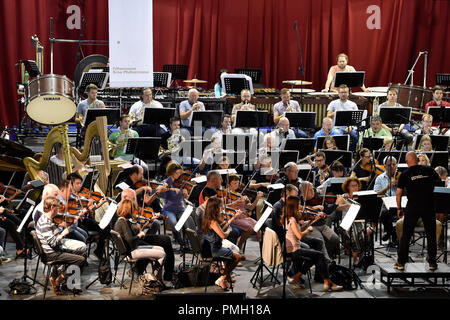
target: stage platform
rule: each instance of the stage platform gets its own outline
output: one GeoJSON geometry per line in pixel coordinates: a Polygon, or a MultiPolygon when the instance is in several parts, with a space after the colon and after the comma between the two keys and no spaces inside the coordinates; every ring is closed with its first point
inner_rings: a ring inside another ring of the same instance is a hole
{"type": "Polygon", "coordinates": [[[378,263],[380,270],[380,280],[387,288],[387,292],[390,293],[391,287],[450,287],[450,282],[446,280],[450,278],[450,267],[446,264],[442,263],[438,263],[438,270],[430,271],[428,267],[428,263],[421,263],[417,262],[415,263],[409,263],[405,264],[405,270],[401,271],[395,269],[393,263],[378,263]]]}

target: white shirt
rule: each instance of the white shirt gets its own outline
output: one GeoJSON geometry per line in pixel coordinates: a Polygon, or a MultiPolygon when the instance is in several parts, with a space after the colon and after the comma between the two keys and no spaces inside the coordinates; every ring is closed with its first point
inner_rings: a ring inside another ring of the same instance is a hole
{"type": "Polygon", "coordinates": [[[129,111],[129,114],[133,113],[136,117],[136,119],[142,118],[141,119],[138,124],[142,124],[144,112],[144,108],[146,107],[159,108],[163,108],[163,106],[160,102],[155,100],[151,100],[149,104],[144,104],[143,101],[139,100],[132,105],[129,111]]]}

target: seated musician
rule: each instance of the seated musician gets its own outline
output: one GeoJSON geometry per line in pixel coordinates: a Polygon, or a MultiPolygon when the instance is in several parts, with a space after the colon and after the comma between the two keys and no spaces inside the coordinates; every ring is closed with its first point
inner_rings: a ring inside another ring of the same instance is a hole
{"type": "MultiPolygon", "coordinates": [[[[0,265],[8,263],[12,261],[12,259],[5,256],[5,248],[4,250],[6,243],[6,231],[4,228],[0,227],[0,265]]],[[[0,212],[1,211],[4,209],[0,208],[0,212]]]]}
{"type": "Polygon", "coordinates": [[[218,98],[222,98],[226,96],[226,95],[227,94],[223,93],[221,77],[223,74],[227,74],[228,70],[226,69],[221,69],[219,73],[218,80],[219,81],[215,83],[214,87],[215,97],[218,98]]]}
{"type": "Polygon", "coordinates": [[[307,157],[308,162],[309,162],[312,167],[311,170],[314,174],[314,187],[317,187],[321,185],[330,177],[332,177],[332,175],[331,171],[329,167],[326,163],[326,156],[324,152],[320,151],[318,151],[315,156],[314,163],[311,161],[309,157],[307,157]]]}
{"type": "Polygon", "coordinates": [[[145,237],[145,233],[140,228],[138,233],[135,232],[131,226],[132,214],[136,209],[136,205],[133,201],[126,199],[127,200],[122,200],[117,210],[118,219],[113,229],[118,232],[123,239],[125,244],[133,259],[139,259],[136,263],[136,270],[139,275],[144,274],[150,259],[157,260],[153,269],[153,273],[162,283],[162,269],[166,255],[165,251],[162,247],[154,245],[149,245],[144,241],[141,240],[145,237]]]}
{"type": "Polygon", "coordinates": [[[213,133],[212,137],[215,137],[219,138],[220,141],[222,141],[223,135],[226,134],[230,134],[232,133],[231,124],[231,117],[229,114],[225,114],[222,116],[221,127],[213,133]]]}
{"type": "MultiPolygon", "coordinates": [[[[391,197],[396,195],[397,185],[399,173],[396,172],[397,168],[397,161],[395,157],[386,156],[383,161],[386,171],[378,176],[375,181],[374,188],[378,195],[386,196],[387,197],[391,197]]],[[[385,232],[381,239],[384,241],[391,239],[394,244],[398,242],[397,241],[396,234],[393,227],[393,223],[394,219],[397,215],[395,210],[390,212],[383,203],[380,216],[380,221],[382,222],[385,232]]]]}
{"type": "MultiPolygon", "coordinates": [[[[228,182],[227,191],[239,196],[236,200],[232,200],[231,195],[227,193],[226,205],[234,209],[240,210],[242,214],[234,220],[233,224],[241,229],[243,233],[242,233],[237,245],[242,252],[244,244],[249,236],[255,233],[253,229],[257,222],[257,221],[251,218],[251,214],[254,208],[255,209],[258,202],[264,194],[261,192],[257,192],[255,199],[252,203],[248,197],[243,195],[239,192],[240,182],[240,177],[235,174],[230,174],[228,177],[228,182]]],[[[260,232],[258,232],[258,239],[260,236],[260,232]]]]}
{"type": "Polygon", "coordinates": [[[420,134],[425,135],[423,134],[431,135],[435,135],[439,134],[439,130],[435,127],[431,126],[433,125],[433,116],[430,114],[424,114],[422,117],[421,126],[422,127],[414,131],[416,139],[418,137],[416,136],[420,134]]]}
{"type": "MultiPolygon", "coordinates": [[[[364,253],[367,249],[364,243],[369,243],[372,231],[369,226],[364,233],[364,220],[354,220],[351,228],[352,234],[348,231],[338,229],[338,231],[342,237],[342,241],[347,253],[351,252],[353,259],[353,263],[355,266],[359,264],[364,253]],[[365,242],[365,236],[367,241],[365,242]]],[[[342,185],[342,190],[344,191],[344,195],[337,197],[336,202],[337,207],[336,210],[342,212],[342,219],[344,218],[352,204],[350,201],[357,197],[353,194],[361,190],[361,181],[353,175],[350,175],[342,185]]]]}
{"type": "Polygon", "coordinates": [[[94,84],[88,84],[90,85],[86,86],[85,92],[87,95],[87,99],[84,100],[79,103],[77,107],[77,111],[75,117],[75,122],[79,123],[82,125],[84,125],[87,109],[92,108],[105,108],[105,105],[103,101],[97,99],[98,87],[94,84]]]}
{"type": "MultiPolygon", "coordinates": [[[[181,237],[180,232],[176,231],[175,226],[185,210],[184,199],[189,197],[186,189],[176,185],[176,181],[181,175],[183,171],[182,166],[174,160],[167,165],[166,174],[168,178],[163,181],[167,186],[164,196],[165,203],[161,213],[168,217],[167,221],[170,226],[174,237],[180,246],[180,250],[182,250],[186,247],[186,243],[181,237]]],[[[186,227],[193,229],[196,227],[191,217],[189,217],[185,224],[186,227]]]]}
{"type": "Polygon", "coordinates": [[[345,169],[344,165],[339,161],[335,161],[330,165],[329,169],[331,173],[330,177],[323,182],[318,188],[317,186],[317,190],[321,195],[325,189],[331,186],[331,179],[333,178],[337,178],[344,177],[345,169]]]}
{"type": "Polygon", "coordinates": [[[352,172],[361,183],[361,190],[367,190],[371,181],[375,178],[376,174],[375,172],[376,166],[372,159],[370,150],[366,148],[362,148],[359,152],[359,156],[360,158],[357,163],[353,168],[352,172]]]}
{"type": "Polygon", "coordinates": [[[75,240],[66,238],[70,231],[70,226],[65,225],[63,230],[61,231],[58,225],[54,223],[53,218],[57,216],[60,205],[59,201],[56,197],[48,196],[43,202],[43,213],[40,217],[35,227],[36,233],[44,252],[47,261],[53,261],[55,264],[51,268],[51,273],[50,282],[56,295],[63,295],[61,290],[81,292],[77,289],[69,290],[64,282],[68,281],[65,272],[67,265],[76,265],[82,270],[86,260],[87,251],[85,243],[75,240]]]}
{"type": "Polygon", "coordinates": [[[134,154],[126,154],[125,148],[128,142],[128,138],[138,138],[139,134],[134,130],[130,128],[130,116],[126,114],[121,114],[119,125],[119,129],[110,134],[109,140],[112,144],[112,148],[110,152],[110,156],[116,160],[132,161],[134,159],[134,164],[139,164],[144,168],[144,172],[145,171],[149,170],[145,162],[132,155],[134,154]]]}
{"type": "Polygon", "coordinates": [[[430,136],[428,135],[423,135],[421,139],[420,140],[418,147],[416,151],[419,152],[432,152],[433,150],[432,141],[430,136]]]}
{"type": "Polygon", "coordinates": [[[435,169],[436,173],[438,174],[441,179],[442,183],[444,187],[449,187],[448,182],[448,173],[447,169],[441,166],[437,166],[435,169]]]}
{"type": "Polygon", "coordinates": [[[48,184],[44,186],[42,193],[42,198],[40,202],[36,205],[32,214],[32,218],[36,225],[40,217],[43,213],[43,208],[44,200],[49,197],[51,196],[57,198],[59,194],[59,187],[54,184],[48,184]]]}
{"type": "Polygon", "coordinates": [[[143,88],[141,92],[140,100],[136,102],[130,107],[129,111],[131,126],[138,125],[136,130],[140,136],[145,137],[153,136],[154,137],[160,136],[167,131],[164,125],[144,124],[143,123],[145,108],[163,108],[163,105],[158,101],[153,99],[152,90],[151,88],[143,88]]]}
{"type": "MultiPolygon", "coordinates": [[[[244,111],[248,110],[253,111],[257,110],[256,106],[250,103],[252,97],[249,89],[243,89],[241,92],[241,101],[239,104],[235,104],[233,107],[231,117],[231,122],[234,128],[233,127],[232,133],[237,133],[235,134],[243,133],[250,130],[247,128],[239,127],[235,127],[236,113],[238,111],[244,111]]],[[[254,128],[252,131],[256,131],[254,128]]]]}
{"type": "Polygon", "coordinates": [[[288,273],[288,282],[300,286],[305,282],[301,278],[302,274],[306,273],[310,266],[302,266],[301,260],[305,257],[311,259],[316,268],[316,272],[323,280],[325,292],[332,291],[339,291],[343,289],[342,287],[335,284],[331,281],[328,269],[328,263],[326,258],[322,252],[313,248],[303,248],[301,242],[313,232],[313,229],[310,225],[306,230],[302,231],[298,224],[301,220],[298,213],[299,203],[299,198],[296,196],[291,196],[287,198],[287,204],[282,211],[283,213],[278,224],[283,225],[286,220],[286,251],[292,259],[293,265],[291,269],[288,273]]]}
{"type": "Polygon", "coordinates": [[[104,198],[97,203],[96,204],[92,198],[88,199],[79,195],[82,190],[82,180],[81,176],[77,173],[71,173],[67,178],[71,184],[71,193],[72,193],[70,198],[75,199],[75,203],[79,204],[87,209],[88,213],[80,218],[80,226],[88,231],[94,231],[98,233],[99,237],[97,243],[97,247],[94,253],[100,261],[104,250],[106,238],[109,236],[109,231],[107,228],[103,229],[100,228],[98,223],[95,218],[95,211],[99,208],[106,202],[106,198],[104,198]],[[82,200],[88,200],[86,205],[86,201],[82,200]]]}
{"type": "Polygon", "coordinates": [[[373,116],[371,119],[371,127],[367,130],[365,130],[363,134],[359,136],[359,144],[361,145],[364,136],[365,137],[383,137],[389,136],[387,137],[392,137],[392,136],[391,132],[387,129],[383,127],[382,120],[380,116],[373,116]]]}
{"type": "Polygon", "coordinates": [[[393,140],[392,136],[385,136],[383,142],[383,146],[378,150],[381,151],[392,151],[396,150],[395,146],[393,146],[393,140]]]}
{"type": "Polygon", "coordinates": [[[204,171],[204,170],[208,171],[212,166],[215,161],[216,156],[214,155],[217,153],[224,154],[222,153],[226,152],[222,147],[222,140],[216,136],[211,137],[211,143],[209,147],[204,150],[203,154],[202,159],[199,165],[199,169],[200,171],[204,171]]]}
{"type": "MultiPolygon", "coordinates": [[[[413,139],[413,135],[408,131],[409,129],[409,125],[402,124],[397,128],[398,127],[391,128],[384,124],[382,124],[382,128],[389,130],[393,135],[397,135],[397,134],[405,141],[405,145],[408,146],[412,143],[413,139]]],[[[388,88],[387,95],[388,100],[380,105],[379,104],[379,108],[386,107],[402,107],[402,105],[397,102],[398,96],[398,90],[395,88],[388,88]]]]}
{"type": "MultiPolygon", "coordinates": [[[[336,111],[346,111],[359,110],[355,102],[349,100],[349,88],[345,84],[339,85],[338,91],[339,99],[331,101],[327,108],[327,117],[333,119],[336,111]]],[[[336,130],[339,130],[340,134],[350,134],[350,141],[351,139],[350,150],[356,150],[356,145],[358,141],[358,134],[355,128],[342,126],[340,127],[335,127],[336,130]]]]}
{"type": "Polygon", "coordinates": [[[160,159],[163,155],[170,155],[171,159],[183,165],[190,166],[196,166],[201,162],[196,158],[192,157],[183,155],[182,157],[179,152],[183,152],[181,144],[185,139],[184,135],[181,131],[185,129],[180,129],[180,119],[175,117],[170,119],[170,130],[166,133],[161,136],[161,147],[164,151],[159,155],[160,159]]]}
{"type": "MultiPolygon", "coordinates": [[[[267,187],[274,182],[279,179],[277,172],[273,169],[272,164],[272,160],[270,156],[266,155],[262,155],[262,156],[258,158],[258,168],[255,167],[256,172],[255,173],[252,180],[250,180],[248,188],[252,190],[262,191],[263,193],[268,194],[268,190],[267,187]]],[[[264,205],[264,201],[268,199],[266,196],[262,196],[258,201],[256,207],[256,215],[257,219],[260,219],[264,205]]]]}
{"type": "Polygon", "coordinates": [[[437,106],[450,107],[450,103],[444,100],[442,100],[443,96],[443,88],[440,86],[436,86],[432,88],[433,96],[433,100],[430,101],[426,103],[425,108],[425,113],[428,113],[428,108],[430,107],[437,106]]]}
{"type": "Polygon", "coordinates": [[[5,208],[8,204],[8,203],[4,195],[0,195],[0,227],[6,230],[13,239],[16,245],[16,258],[23,257],[27,254],[25,244],[21,236],[17,231],[18,226],[20,225],[21,221],[17,216],[9,212],[8,213],[9,209],[5,208]]]}
{"type": "MultiPolygon", "coordinates": [[[[241,259],[241,255],[232,251],[231,249],[223,247],[222,240],[227,238],[231,231],[228,227],[230,222],[226,223],[225,226],[221,226],[223,219],[223,215],[221,214],[222,200],[218,198],[210,198],[206,206],[204,214],[202,218],[201,227],[203,238],[205,241],[209,242],[212,256],[215,257],[229,257],[233,260],[229,262],[225,262],[225,267],[224,274],[219,277],[216,281],[215,284],[225,290],[229,289],[234,281],[231,277],[231,273],[238,264],[241,259]]],[[[235,216],[240,214],[239,210],[235,216]]]]}
{"type": "Polygon", "coordinates": [[[213,163],[213,170],[230,169],[230,161],[228,157],[226,156],[221,156],[218,160],[218,161],[213,163]]]}
{"type": "Polygon", "coordinates": [[[290,124],[289,119],[285,117],[281,117],[278,122],[278,124],[276,128],[270,132],[271,136],[271,147],[272,151],[279,150],[281,146],[283,141],[286,139],[295,139],[295,135],[293,130],[290,128],[290,124]]]}
{"type": "MultiPolygon", "coordinates": [[[[356,72],[355,68],[352,66],[348,65],[348,57],[345,53],[341,53],[336,56],[337,65],[330,67],[327,77],[327,82],[326,80],[325,88],[321,92],[338,91],[338,88],[332,87],[333,82],[336,72],[356,72]]],[[[371,92],[363,85],[361,88],[364,92],[371,92]]]]}
{"type": "Polygon", "coordinates": [[[330,261],[330,256],[334,256],[338,253],[339,247],[339,236],[326,224],[327,214],[325,213],[330,213],[337,207],[333,204],[324,203],[324,205],[310,205],[310,201],[315,197],[315,190],[312,184],[306,180],[301,183],[301,193],[306,205],[310,207],[313,210],[317,210],[320,212],[318,214],[320,218],[312,226],[313,230],[310,235],[311,237],[319,239],[323,241],[325,245],[322,251],[324,254],[327,261],[330,261]]]}
{"type": "MultiPolygon", "coordinates": [[[[273,107],[274,118],[273,119],[275,124],[279,124],[279,121],[284,117],[286,112],[301,112],[301,109],[297,101],[290,99],[290,90],[286,88],[282,88],[280,92],[281,100],[280,102],[276,103],[273,107]]],[[[295,137],[302,138],[308,138],[308,136],[305,132],[298,128],[296,128],[295,132],[294,130],[295,137]]]]}
{"type": "Polygon", "coordinates": [[[420,165],[427,166],[431,166],[431,164],[430,160],[427,155],[422,153],[418,153],[417,155],[418,159],[418,164],[420,165]]]}
{"type": "MultiPolygon", "coordinates": [[[[219,196],[225,205],[225,197],[223,190],[221,189],[222,183],[222,176],[218,171],[212,170],[207,173],[207,182],[204,188],[199,195],[199,206],[201,206],[205,201],[203,194],[205,188],[211,188],[221,193],[219,196]]],[[[238,238],[242,235],[242,231],[238,226],[231,225],[232,232],[228,235],[227,239],[236,245],[238,238]]]]}
{"type": "Polygon", "coordinates": [[[338,150],[335,139],[331,136],[326,136],[324,139],[322,147],[323,150],[338,150]]]}
{"type": "Polygon", "coordinates": [[[191,118],[192,120],[192,115],[193,111],[205,111],[205,105],[200,101],[198,101],[199,93],[197,89],[190,89],[188,92],[188,99],[181,102],[179,106],[179,112],[182,126],[188,130],[193,137],[194,133],[194,123],[190,124],[191,118]]]}
{"type": "Polygon", "coordinates": [[[318,137],[327,136],[341,135],[340,131],[333,127],[333,121],[331,118],[327,117],[325,117],[322,122],[322,126],[321,130],[317,131],[314,135],[314,139],[317,139],[318,137]]]}
{"type": "MultiPolygon", "coordinates": [[[[298,175],[298,168],[296,163],[292,162],[288,162],[284,167],[287,183],[292,184],[298,188],[299,187],[302,180],[298,175]]],[[[284,183],[283,179],[279,179],[274,183],[284,183]]]]}

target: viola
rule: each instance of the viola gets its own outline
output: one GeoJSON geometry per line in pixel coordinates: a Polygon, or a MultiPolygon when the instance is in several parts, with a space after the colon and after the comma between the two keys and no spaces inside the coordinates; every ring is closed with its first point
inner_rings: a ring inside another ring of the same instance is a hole
{"type": "Polygon", "coordinates": [[[385,172],[385,168],[383,165],[379,165],[377,160],[375,159],[373,163],[369,163],[365,165],[364,165],[363,169],[369,172],[376,173],[374,174],[379,175],[385,172]]]}

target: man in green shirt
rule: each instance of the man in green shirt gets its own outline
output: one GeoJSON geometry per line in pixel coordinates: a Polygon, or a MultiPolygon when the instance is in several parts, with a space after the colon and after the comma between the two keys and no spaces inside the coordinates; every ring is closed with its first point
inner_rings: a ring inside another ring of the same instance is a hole
{"type": "MultiPolygon", "coordinates": [[[[109,141],[113,144],[110,152],[110,156],[115,159],[127,161],[131,161],[133,158],[133,154],[125,154],[126,146],[129,138],[135,138],[139,137],[138,133],[134,130],[130,128],[130,116],[127,114],[123,114],[120,118],[120,123],[119,129],[114,132],[109,136],[109,141]]],[[[135,163],[143,165],[141,161],[135,157],[135,163]]]]}
{"type": "Polygon", "coordinates": [[[367,130],[365,130],[363,134],[359,136],[359,144],[360,146],[363,138],[364,137],[376,137],[383,138],[387,136],[391,137],[392,136],[391,132],[387,129],[383,128],[382,124],[382,120],[380,116],[376,115],[378,116],[373,116],[371,120],[371,126],[372,127],[367,130]]]}

